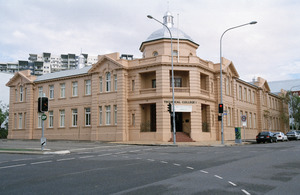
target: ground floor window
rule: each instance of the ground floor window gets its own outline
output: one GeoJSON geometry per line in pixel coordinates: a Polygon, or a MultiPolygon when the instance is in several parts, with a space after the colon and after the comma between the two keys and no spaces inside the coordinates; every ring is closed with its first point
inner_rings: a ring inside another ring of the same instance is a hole
{"type": "Polygon", "coordinates": [[[90,126],[91,124],[91,113],[90,108],[85,108],[85,126],[90,126]]]}
{"type": "Polygon", "coordinates": [[[140,131],[143,132],[156,132],[156,104],[144,104],[142,105],[141,106],[141,114],[142,118],[141,120],[140,131]]]}

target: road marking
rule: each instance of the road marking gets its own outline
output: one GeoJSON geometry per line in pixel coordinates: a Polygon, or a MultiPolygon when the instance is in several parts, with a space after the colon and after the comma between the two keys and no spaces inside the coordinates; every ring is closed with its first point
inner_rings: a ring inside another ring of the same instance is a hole
{"type": "Polygon", "coordinates": [[[43,164],[53,162],[52,160],[48,161],[42,161],[38,162],[30,163],[32,165],[43,164]]]}
{"type": "Polygon", "coordinates": [[[58,159],[57,162],[63,161],[74,160],[76,158],[67,158],[63,159],[58,159]]]}
{"type": "Polygon", "coordinates": [[[93,154],[92,156],[88,156],[78,157],[81,159],[91,158],[94,157],[93,154]]]}
{"type": "Polygon", "coordinates": [[[147,160],[152,162],[156,160],[151,159],[147,159],[147,160]]]}
{"type": "Polygon", "coordinates": [[[131,150],[133,151],[129,151],[132,152],[139,152],[141,150],[131,150]]]}
{"type": "Polygon", "coordinates": [[[243,189],[241,191],[245,193],[247,195],[252,195],[250,193],[243,189]]]}
{"type": "Polygon", "coordinates": [[[127,152],[125,151],[121,152],[113,153],[115,154],[123,154],[127,152]]]}
{"type": "Polygon", "coordinates": [[[23,158],[25,159],[20,159],[12,160],[13,162],[22,161],[28,160],[32,160],[32,158],[23,158]]]}
{"type": "Polygon", "coordinates": [[[149,151],[153,149],[151,148],[147,148],[149,149],[144,149],[144,151],[149,151]]]}
{"type": "Polygon", "coordinates": [[[179,164],[173,163],[173,165],[178,166],[182,166],[179,164]]]}
{"type": "Polygon", "coordinates": [[[195,168],[191,167],[187,167],[185,168],[193,170],[195,168]]]}
{"type": "Polygon", "coordinates": [[[14,165],[2,167],[0,167],[0,169],[4,169],[18,167],[27,165],[25,164],[17,164],[19,165],[14,165]]]}
{"type": "Polygon", "coordinates": [[[214,175],[216,178],[223,179],[221,176],[215,175],[214,175]]]}
{"type": "Polygon", "coordinates": [[[108,153],[106,154],[102,154],[98,155],[99,157],[104,156],[112,155],[112,153],[108,153]]]}
{"type": "Polygon", "coordinates": [[[230,181],[227,182],[233,186],[238,186],[236,184],[230,181]]]}
{"type": "Polygon", "coordinates": [[[199,170],[203,173],[208,174],[208,172],[203,170],[199,170]]]}
{"type": "Polygon", "coordinates": [[[169,162],[163,161],[159,161],[162,163],[167,164],[169,162]]]}

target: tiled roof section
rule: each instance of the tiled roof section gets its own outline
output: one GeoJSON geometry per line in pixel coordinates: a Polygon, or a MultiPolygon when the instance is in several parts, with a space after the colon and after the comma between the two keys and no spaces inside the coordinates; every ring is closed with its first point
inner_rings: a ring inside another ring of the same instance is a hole
{"type": "Polygon", "coordinates": [[[283,89],[287,91],[291,90],[292,88],[292,91],[300,91],[300,79],[296,79],[292,80],[288,80],[278,81],[274,81],[268,82],[270,88],[272,93],[280,92],[281,89],[283,89]]]}
{"type": "Polygon", "coordinates": [[[42,75],[38,77],[37,78],[34,82],[38,82],[42,81],[55,79],[59,78],[75,76],[76,75],[87,74],[91,67],[93,66],[87,66],[80,69],[69,70],[63,71],[52,73],[42,75]]]}

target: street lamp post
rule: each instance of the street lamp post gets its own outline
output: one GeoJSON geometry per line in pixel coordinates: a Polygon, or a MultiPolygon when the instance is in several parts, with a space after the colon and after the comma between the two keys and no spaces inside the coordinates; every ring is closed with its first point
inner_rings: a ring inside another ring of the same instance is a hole
{"type": "Polygon", "coordinates": [[[172,68],[171,72],[172,82],[171,80],[172,84],[172,116],[173,132],[173,143],[175,146],[176,142],[176,137],[175,120],[175,106],[174,89],[174,77],[173,60],[173,52],[172,41],[173,37],[172,39],[172,34],[170,30],[167,25],[166,25],[150,15],[148,15],[146,16],[150,19],[152,19],[163,25],[165,27],[166,27],[169,32],[171,40],[171,70],[172,68]]]}
{"type": "MultiPolygon", "coordinates": [[[[220,43],[220,103],[223,104],[222,91],[222,39],[225,33],[230,30],[244,26],[249,25],[250,25],[258,23],[256,21],[252,21],[252,22],[244,24],[229,28],[223,32],[222,36],[221,34],[220,43]]],[[[221,143],[224,144],[224,138],[223,117],[223,113],[221,113],[221,143]]]]}

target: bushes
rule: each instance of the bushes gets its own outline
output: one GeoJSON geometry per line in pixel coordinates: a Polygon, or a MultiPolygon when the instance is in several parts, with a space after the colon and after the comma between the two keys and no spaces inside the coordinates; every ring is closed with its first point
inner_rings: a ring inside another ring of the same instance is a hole
{"type": "Polygon", "coordinates": [[[6,139],[8,134],[8,131],[4,129],[0,129],[0,139],[6,139]]]}

